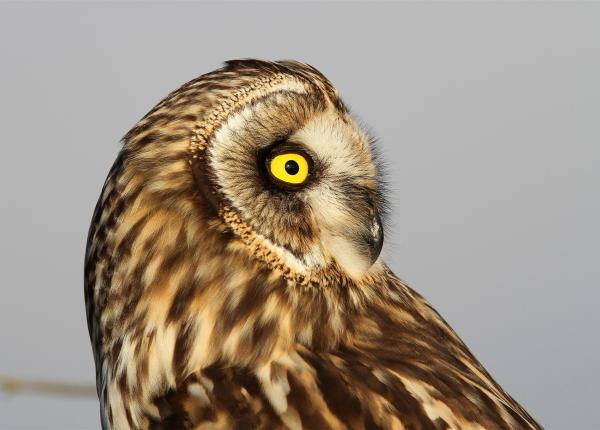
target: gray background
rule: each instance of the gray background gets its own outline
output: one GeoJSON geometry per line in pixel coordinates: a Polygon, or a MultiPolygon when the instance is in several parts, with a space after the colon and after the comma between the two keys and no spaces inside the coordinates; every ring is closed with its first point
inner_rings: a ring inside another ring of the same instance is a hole
{"type": "MultiPolygon", "coordinates": [[[[51,377],[75,381],[93,381],[93,367],[84,315],[82,287],[82,261],[88,224],[102,184],[125,132],[167,93],[189,79],[218,67],[223,60],[240,57],[296,58],[317,66],[336,84],[350,106],[375,131],[388,166],[393,212],[385,250],[390,267],[427,297],[448,320],[500,383],[549,429],[600,428],[599,311],[600,243],[600,3],[399,3],[259,4],[246,2],[217,4],[74,4],[0,4],[0,202],[0,371],[28,377],[51,377]]],[[[98,428],[96,400],[0,394],[0,428],[98,428]]]]}

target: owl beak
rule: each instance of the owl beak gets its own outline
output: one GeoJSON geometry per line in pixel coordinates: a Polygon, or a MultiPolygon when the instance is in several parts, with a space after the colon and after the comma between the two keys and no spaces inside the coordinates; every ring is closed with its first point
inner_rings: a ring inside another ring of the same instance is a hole
{"type": "Polygon", "coordinates": [[[382,249],[384,239],[384,235],[382,223],[378,213],[375,213],[375,215],[372,219],[370,229],[369,228],[370,235],[367,236],[366,240],[369,252],[371,265],[375,262],[379,256],[382,249]]]}
{"type": "Polygon", "coordinates": [[[333,234],[328,233],[332,230],[325,230],[324,240],[327,248],[336,262],[351,276],[361,277],[376,262],[381,252],[384,238],[382,223],[377,211],[373,207],[368,215],[356,213],[350,224],[341,223],[335,226],[340,229],[333,234]]]}

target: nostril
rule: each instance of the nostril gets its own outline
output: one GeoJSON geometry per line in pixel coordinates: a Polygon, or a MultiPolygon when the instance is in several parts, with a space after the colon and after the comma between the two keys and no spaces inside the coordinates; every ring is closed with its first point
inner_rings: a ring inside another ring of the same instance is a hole
{"type": "Polygon", "coordinates": [[[381,236],[382,232],[381,222],[379,220],[377,215],[373,220],[371,227],[371,231],[372,237],[373,237],[375,242],[379,240],[377,239],[381,236]]]}

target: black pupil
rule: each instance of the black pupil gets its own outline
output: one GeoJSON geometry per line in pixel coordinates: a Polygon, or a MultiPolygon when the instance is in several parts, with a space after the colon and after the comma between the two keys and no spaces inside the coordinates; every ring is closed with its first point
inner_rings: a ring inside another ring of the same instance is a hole
{"type": "Polygon", "coordinates": [[[285,164],[285,169],[288,174],[293,175],[297,174],[299,171],[299,166],[297,162],[293,160],[288,160],[285,164]]]}

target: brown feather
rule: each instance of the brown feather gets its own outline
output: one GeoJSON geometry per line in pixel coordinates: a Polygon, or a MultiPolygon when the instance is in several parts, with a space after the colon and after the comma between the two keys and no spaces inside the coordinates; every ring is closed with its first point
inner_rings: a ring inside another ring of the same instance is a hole
{"type": "MultiPolygon", "coordinates": [[[[317,70],[301,63],[236,60],[181,87],[166,97],[125,136],[123,149],[108,177],[94,214],[88,241],[85,270],[85,295],[88,324],[96,361],[98,387],[104,428],[167,429],[347,429],[541,428],[487,373],[449,326],[424,299],[405,285],[380,260],[361,276],[350,275],[333,259],[306,272],[302,270],[326,228],[315,221],[317,215],[295,216],[294,211],[313,215],[310,203],[299,204],[272,190],[253,194],[254,187],[267,186],[259,176],[225,186],[213,159],[219,156],[244,175],[246,149],[257,139],[286,136],[325,112],[333,112],[358,148],[367,147],[331,83],[317,70]],[[254,109],[254,119],[241,134],[230,135],[240,145],[224,155],[215,154],[212,146],[224,123],[245,109],[254,109]],[[247,193],[257,207],[237,208],[231,194],[236,198],[247,193]],[[282,214],[273,206],[275,202],[295,208],[282,214]],[[266,102],[271,110],[260,110],[266,102]]],[[[368,169],[350,180],[338,179],[353,213],[359,214],[379,198],[376,179],[368,169]]],[[[372,166],[370,149],[351,160],[351,166],[372,166]]]]}

